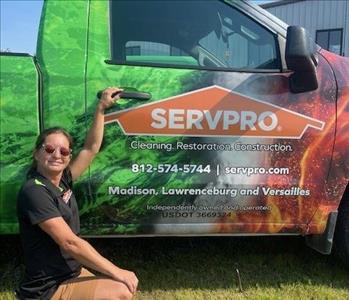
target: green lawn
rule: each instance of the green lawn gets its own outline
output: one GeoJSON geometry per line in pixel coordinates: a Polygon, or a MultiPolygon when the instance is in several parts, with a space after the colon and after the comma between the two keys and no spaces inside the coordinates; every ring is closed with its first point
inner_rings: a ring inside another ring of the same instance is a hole
{"type": "MultiPolygon", "coordinates": [[[[122,267],[134,270],[140,279],[139,291],[136,300],[168,300],[172,299],[203,300],[220,299],[224,300],[233,299],[283,299],[312,299],[316,300],[327,299],[349,299],[349,270],[345,267],[332,256],[323,256],[306,247],[301,238],[289,237],[207,237],[203,238],[149,238],[127,239],[94,239],[90,241],[101,253],[122,267]]],[[[0,255],[0,299],[14,299],[11,294],[23,271],[20,248],[18,238],[13,236],[1,236],[0,241],[2,248],[0,255]]]]}

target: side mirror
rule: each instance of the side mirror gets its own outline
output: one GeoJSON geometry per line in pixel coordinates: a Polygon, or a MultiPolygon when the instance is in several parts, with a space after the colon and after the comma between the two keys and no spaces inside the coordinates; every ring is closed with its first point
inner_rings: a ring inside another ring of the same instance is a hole
{"type": "Polygon", "coordinates": [[[290,88],[291,92],[296,93],[311,91],[318,89],[318,83],[316,71],[317,62],[316,49],[316,44],[311,39],[304,28],[297,26],[289,26],[287,32],[285,58],[288,69],[295,72],[290,77],[290,88]]]}

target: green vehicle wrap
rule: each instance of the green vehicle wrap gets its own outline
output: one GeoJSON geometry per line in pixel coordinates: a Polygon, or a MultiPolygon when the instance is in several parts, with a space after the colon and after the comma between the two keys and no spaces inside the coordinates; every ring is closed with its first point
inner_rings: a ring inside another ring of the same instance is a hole
{"type": "MultiPolygon", "coordinates": [[[[43,8],[39,31],[37,51],[37,62],[40,66],[43,80],[42,101],[43,128],[63,126],[73,134],[76,152],[81,148],[96,104],[96,92],[108,85],[128,86],[132,84],[132,77],[144,83],[138,88],[147,90],[151,84],[153,99],[160,99],[175,93],[191,90],[193,86],[193,78],[202,77],[204,81],[208,75],[202,72],[187,70],[177,70],[170,75],[166,69],[144,68],[132,68],[121,66],[117,68],[105,66],[104,59],[109,58],[109,1],[76,1],[67,6],[58,1],[46,1],[43,8]],[[155,84],[147,81],[149,74],[157,72],[155,84]]],[[[139,153],[129,154],[125,146],[126,138],[121,136],[120,129],[109,126],[106,130],[105,141],[100,153],[91,167],[75,185],[80,207],[83,233],[96,235],[110,234],[138,233],[140,220],[145,217],[144,205],[162,203],[158,196],[144,201],[143,197],[129,200],[130,196],[115,202],[111,196],[101,194],[110,181],[124,187],[135,185],[146,186],[152,179],[145,175],[141,176],[119,167],[105,172],[105,166],[111,164],[116,166],[139,160],[139,153]],[[119,211],[118,216],[119,224],[105,222],[103,214],[110,206],[119,211]],[[116,151],[109,148],[119,149],[110,159],[110,153],[116,151]],[[115,141],[116,136],[122,137],[115,141]]],[[[15,211],[15,198],[9,203],[6,196],[19,188],[31,160],[31,153],[38,130],[38,119],[36,119],[36,129],[32,134],[31,140],[20,140],[27,148],[26,155],[22,155],[22,169],[11,176],[17,180],[14,186],[9,186],[7,178],[4,177],[1,202],[2,206],[1,214],[11,217],[6,222],[1,224],[4,233],[16,233],[18,229],[15,211]]],[[[183,179],[169,175],[156,179],[161,186],[170,183],[175,186],[182,183],[183,179]]],[[[142,151],[144,162],[157,162],[160,158],[151,151],[142,151]]],[[[169,154],[165,151],[161,156],[162,161],[165,153],[169,162],[177,160],[186,153],[169,154]]],[[[120,110],[138,104],[122,100],[116,109],[120,110]]],[[[37,76],[33,62],[27,78],[36,78],[37,76]]],[[[173,142],[174,138],[151,138],[155,142],[173,142]]],[[[37,92],[27,101],[38,106],[37,92]]],[[[18,69],[13,70],[13,65],[19,62],[14,56],[15,62],[10,65],[9,70],[17,75],[18,69]]],[[[187,178],[183,186],[191,186],[193,178],[187,178]]],[[[5,82],[2,86],[20,88],[15,84],[5,82]]],[[[8,123],[2,121],[1,128],[9,128],[8,123]]],[[[37,87],[37,83],[30,82],[31,88],[37,87]]],[[[27,111],[33,111],[33,106],[26,106],[27,111]]],[[[2,99],[6,98],[4,89],[1,93],[2,99]]],[[[10,96],[17,94],[12,90],[8,92],[10,96]]],[[[5,168],[1,174],[9,174],[5,168]]],[[[17,168],[9,163],[8,168],[17,168]]],[[[5,79],[7,74],[1,69],[5,79]]]]}
{"type": "Polygon", "coordinates": [[[0,89],[1,97],[1,113],[0,120],[1,136],[0,157],[1,161],[0,184],[0,188],[1,192],[0,197],[0,232],[5,233],[16,233],[18,229],[16,213],[16,193],[22,183],[25,179],[25,172],[31,160],[33,144],[39,132],[38,76],[33,57],[26,55],[17,56],[11,55],[0,55],[1,75],[0,89]]]}
{"type": "MultiPolygon", "coordinates": [[[[348,156],[348,106],[348,61],[317,48],[318,63],[316,70],[318,88],[303,92],[291,92],[291,73],[285,62],[286,27],[271,17],[267,23],[264,14],[241,1],[214,1],[222,11],[241,8],[245,27],[240,31],[252,41],[257,36],[247,29],[252,19],[257,20],[277,44],[275,51],[281,57],[274,61],[276,67],[260,70],[224,68],[206,52],[194,52],[190,55],[154,55],[128,54],[122,62],[113,57],[113,26],[123,26],[128,20],[112,6],[128,1],[44,1],[39,31],[36,57],[1,55],[1,178],[0,233],[18,233],[15,208],[16,194],[30,165],[35,138],[41,129],[57,126],[64,126],[74,137],[73,156],[81,149],[97,102],[96,93],[109,86],[117,86],[132,91],[136,90],[152,93],[149,100],[121,100],[105,114],[105,134],[101,149],[90,167],[73,186],[80,210],[81,232],[84,236],[254,234],[309,234],[320,235],[325,231],[329,218],[335,214],[348,185],[349,167],[342,163],[348,156]],[[204,66],[205,58],[210,64],[204,66]]],[[[130,49],[138,41],[137,30],[130,30],[130,49]]],[[[143,14],[140,10],[126,16],[136,19],[143,14]]],[[[185,27],[178,34],[185,40],[188,36],[185,27]]],[[[223,18],[222,24],[227,26],[233,21],[223,18]]],[[[164,3],[196,3],[191,1],[176,2],[164,1],[164,3]]],[[[195,30],[200,33],[204,26],[200,23],[195,30]]],[[[170,41],[165,35],[160,41],[170,41]]],[[[153,5],[162,1],[152,1],[153,5]]]]}

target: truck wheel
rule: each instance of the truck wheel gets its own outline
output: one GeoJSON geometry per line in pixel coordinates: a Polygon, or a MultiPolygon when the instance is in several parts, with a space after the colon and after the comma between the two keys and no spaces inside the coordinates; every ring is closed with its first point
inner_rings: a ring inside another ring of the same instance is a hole
{"type": "Polygon", "coordinates": [[[338,215],[335,233],[335,243],[336,253],[341,260],[349,267],[349,185],[348,185],[345,192],[341,203],[338,209],[338,215]]]}

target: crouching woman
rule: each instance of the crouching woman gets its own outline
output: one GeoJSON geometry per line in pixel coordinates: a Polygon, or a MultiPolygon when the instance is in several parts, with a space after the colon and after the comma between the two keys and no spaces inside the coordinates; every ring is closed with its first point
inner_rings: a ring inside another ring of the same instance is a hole
{"type": "Polygon", "coordinates": [[[77,300],[100,299],[132,299],[137,290],[138,280],[133,272],[120,268],[101,255],[86,241],[79,237],[80,225],[77,203],[72,190],[72,182],[78,178],[88,167],[99,150],[102,142],[104,129],[104,111],[119,99],[120,88],[107,88],[103,93],[96,109],[93,122],[85,140],[84,146],[75,159],[72,159],[72,138],[63,128],[51,128],[43,131],[37,139],[33,155],[33,165],[28,174],[28,179],[22,187],[18,195],[17,204],[17,210],[20,229],[20,235],[24,252],[25,274],[17,292],[18,299],[29,299],[77,300]],[[97,271],[103,275],[95,275],[84,267],[97,271]]]}

